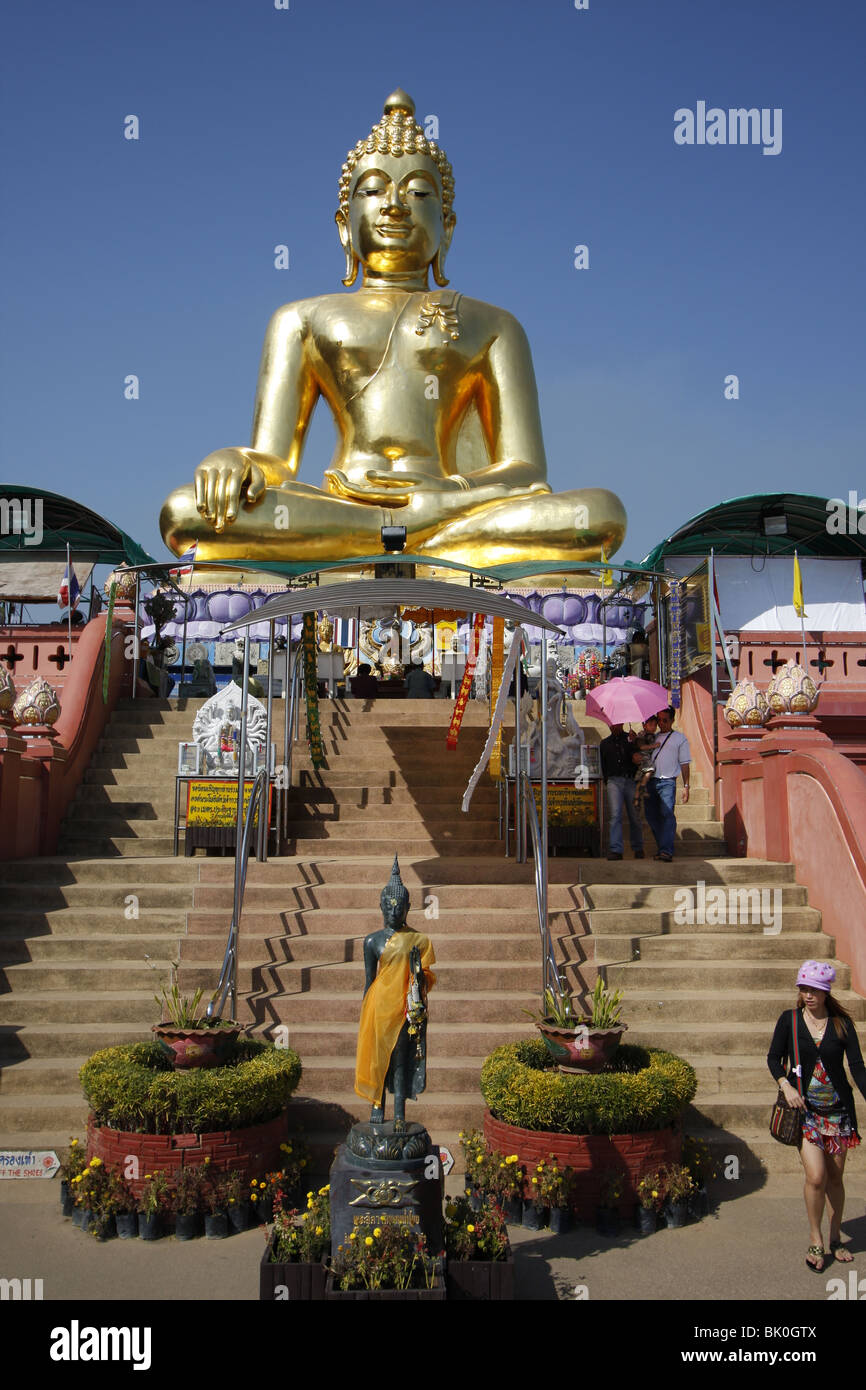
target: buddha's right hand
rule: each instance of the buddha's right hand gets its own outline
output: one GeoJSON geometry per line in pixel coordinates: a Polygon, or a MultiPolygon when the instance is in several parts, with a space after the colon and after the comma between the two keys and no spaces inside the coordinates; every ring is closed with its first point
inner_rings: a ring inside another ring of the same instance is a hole
{"type": "Polygon", "coordinates": [[[250,456],[253,451],[236,448],[225,448],[210,454],[196,469],[194,477],[196,507],[201,515],[212,524],[216,532],[220,532],[237,518],[242,499],[247,506],[252,506],[261,499],[267,487],[265,471],[250,456]]]}

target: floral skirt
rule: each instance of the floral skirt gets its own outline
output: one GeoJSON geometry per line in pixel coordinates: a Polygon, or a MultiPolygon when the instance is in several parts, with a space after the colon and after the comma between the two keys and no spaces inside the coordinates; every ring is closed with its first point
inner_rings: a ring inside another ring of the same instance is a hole
{"type": "Polygon", "coordinates": [[[816,1064],[806,1097],[809,1108],[803,1115],[803,1139],[823,1149],[826,1153],[835,1154],[841,1153],[860,1145],[860,1140],[853,1128],[850,1116],[840,1100],[820,1060],[816,1064]]]}

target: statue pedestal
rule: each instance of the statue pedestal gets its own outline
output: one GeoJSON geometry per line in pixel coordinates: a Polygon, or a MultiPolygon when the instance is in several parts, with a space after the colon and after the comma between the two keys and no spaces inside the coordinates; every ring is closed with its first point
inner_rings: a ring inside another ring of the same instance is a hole
{"type": "Polygon", "coordinates": [[[423,1126],[409,1121],[399,1132],[389,1120],[380,1124],[356,1124],[351,1130],[346,1143],[339,1147],[330,1173],[332,1257],[339,1245],[347,1243],[351,1231],[360,1239],[387,1223],[399,1223],[426,1235],[428,1254],[437,1256],[443,1248],[443,1214],[444,1178],[439,1153],[423,1126]]]}

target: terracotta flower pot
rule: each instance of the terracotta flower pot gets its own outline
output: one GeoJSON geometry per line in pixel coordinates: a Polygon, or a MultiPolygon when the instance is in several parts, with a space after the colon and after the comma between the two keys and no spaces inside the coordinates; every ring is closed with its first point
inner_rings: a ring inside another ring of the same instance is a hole
{"type": "Polygon", "coordinates": [[[621,1024],[609,1029],[594,1029],[584,1025],[573,1028],[564,1028],[545,1021],[536,1024],[550,1053],[556,1061],[560,1071],[568,1073],[597,1073],[610,1061],[617,1049],[627,1025],[621,1024]]]}
{"type": "Polygon", "coordinates": [[[172,1062],[174,1069],[188,1069],[221,1065],[227,1058],[242,1030],[241,1025],[233,1023],[227,1026],[222,1026],[188,1029],[179,1028],[170,1023],[161,1023],[151,1027],[157,1041],[172,1062]]]}

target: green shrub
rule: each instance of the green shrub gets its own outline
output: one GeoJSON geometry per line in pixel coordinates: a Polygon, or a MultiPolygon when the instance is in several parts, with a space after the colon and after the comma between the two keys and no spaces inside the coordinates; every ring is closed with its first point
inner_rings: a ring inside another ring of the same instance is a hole
{"type": "Polygon", "coordinates": [[[149,1133],[197,1133],[250,1126],[272,1119],[286,1106],[301,1077],[301,1062],[296,1052],[253,1039],[239,1040],[226,1066],[175,1071],[157,1043],[140,1043],[109,1048],[92,1054],[78,1074],[96,1124],[120,1130],[149,1133]]]}
{"type": "Polygon", "coordinates": [[[696,1093],[697,1081],[695,1070],[684,1060],[667,1052],[622,1043],[610,1065],[595,1076],[559,1073],[542,1039],[503,1045],[487,1057],[481,1071],[481,1091],[493,1117],[522,1128],[569,1134],[616,1134],[664,1128],[677,1119],[696,1093]]]}

